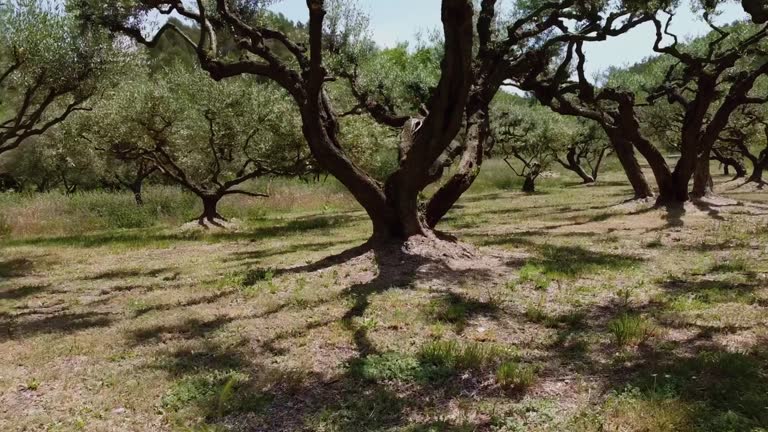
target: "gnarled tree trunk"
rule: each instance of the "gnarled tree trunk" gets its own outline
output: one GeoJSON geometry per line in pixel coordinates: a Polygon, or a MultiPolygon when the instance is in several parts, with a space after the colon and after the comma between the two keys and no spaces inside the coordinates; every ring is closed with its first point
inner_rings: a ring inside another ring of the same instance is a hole
{"type": "Polygon", "coordinates": [[[723,165],[723,169],[724,175],[730,175],[730,170],[731,166],[734,169],[735,173],[733,178],[736,179],[746,177],[747,173],[746,167],[743,162],[736,158],[730,155],[722,153],[716,149],[713,150],[712,159],[718,161],[723,165]]]}
{"type": "Polygon", "coordinates": [[[455,174],[438,189],[429,201],[426,208],[426,224],[433,229],[455,204],[458,200],[471,186],[479,174],[490,133],[490,127],[488,102],[482,99],[475,93],[471,98],[466,129],[467,134],[461,159],[455,174]]]}
{"type": "Polygon", "coordinates": [[[198,223],[202,226],[206,226],[206,222],[216,226],[221,226],[220,221],[226,221],[226,219],[218,213],[217,208],[218,204],[224,195],[213,193],[215,194],[198,194],[198,195],[202,201],[203,206],[203,210],[201,214],[197,219],[198,223]]]}
{"type": "Polygon", "coordinates": [[[621,130],[610,128],[605,128],[607,134],[617,156],[633,189],[635,199],[644,199],[653,197],[654,194],[641,168],[635,155],[632,143],[625,138],[621,130]]]}
{"type": "Polygon", "coordinates": [[[701,156],[697,162],[697,165],[693,176],[694,182],[693,188],[690,195],[696,198],[708,196],[714,193],[714,182],[710,170],[710,154],[706,154],[701,156]]]}
{"type": "Polygon", "coordinates": [[[577,152],[575,147],[570,147],[566,155],[566,163],[560,163],[563,167],[577,174],[581,179],[584,184],[589,184],[595,182],[595,178],[591,175],[587,173],[585,169],[582,167],[580,162],[578,159],[577,152]]]}
{"type": "Polygon", "coordinates": [[[762,151],[759,157],[753,160],[753,169],[752,173],[746,182],[753,182],[761,184],[765,183],[763,176],[764,171],[768,168],[768,147],[762,151]]]}

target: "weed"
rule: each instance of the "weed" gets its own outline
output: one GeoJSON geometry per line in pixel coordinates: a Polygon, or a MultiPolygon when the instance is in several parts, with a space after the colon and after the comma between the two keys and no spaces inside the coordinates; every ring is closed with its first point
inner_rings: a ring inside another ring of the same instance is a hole
{"type": "Polygon", "coordinates": [[[357,359],[350,363],[350,370],[353,375],[365,380],[377,382],[388,381],[410,381],[418,378],[422,369],[420,363],[416,357],[393,352],[368,356],[362,359],[357,359]]]}
{"type": "Polygon", "coordinates": [[[247,287],[251,287],[261,282],[272,282],[274,275],[274,269],[268,268],[256,268],[258,269],[253,269],[246,272],[243,278],[242,282],[242,286],[247,287]]]}
{"type": "Polygon", "coordinates": [[[608,328],[618,346],[623,347],[630,345],[636,345],[644,342],[653,335],[655,330],[652,324],[646,319],[641,316],[624,313],[617,318],[613,320],[608,324],[608,328]]]}
{"type": "Polygon", "coordinates": [[[532,386],[536,379],[536,368],[531,365],[525,365],[515,361],[505,361],[497,368],[496,375],[496,380],[498,384],[504,388],[519,390],[524,390],[532,386]]]}
{"type": "Polygon", "coordinates": [[[716,273],[741,273],[749,271],[750,266],[749,262],[745,259],[740,257],[736,257],[725,261],[718,262],[711,267],[710,271],[716,273]]]}
{"type": "Polygon", "coordinates": [[[619,301],[619,307],[623,310],[628,309],[631,305],[632,290],[628,288],[618,289],[616,295],[619,301]]]}
{"type": "Polygon", "coordinates": [[[664,245],[661,234],[654,239],[650,241],[645,244],[645,247],[649,249],[658,249],[663,247],[664,245]]]}
{"type": "Polygon", "coordinates": [[[34,391],[38,390],[40,386],[40,383],[35,377],[28,379],[26,383],[25,384],[25,389],[29,390],[30,391],[34,391]]]}
{"type": "Polygon", "coordinates": [[[198,410],[206,418],[221,417],[231,412],[253,412],[262,408],[269,401],[266,396],[247,392],[246,384],[249,377],[243,373],[232,371],[215,371],[183,378],[173,386],[162,399],[162,406],[166,409],[173,412],[190,409],[198,410]]]}
{"type": "Polygon", "coordinates": [[[546,290],[551,285],[551,279],[546,275],[544,270],[542,267],[532,264],[526,264],[520,271],[520,282],[525,283],[532,283],[534,287],[539,290],[546,290]]]}
{"type": "Polygon", "coordinates": [[[491,365],[512,357],[513,353],[507,349],[492,344],[474,343],[470,343],[463,345],[455,341],[435,341],[428,343],[422,347],[417,356],[422,363],[448,369],[463,370],[483,370],[491,365]]]}

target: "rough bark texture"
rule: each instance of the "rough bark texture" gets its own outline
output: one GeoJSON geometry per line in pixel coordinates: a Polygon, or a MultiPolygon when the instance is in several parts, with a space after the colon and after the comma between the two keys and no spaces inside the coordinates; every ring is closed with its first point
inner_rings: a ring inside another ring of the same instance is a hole
{"type": "Polygon", "coordinates": [[[653,197],[654,193],[646,178],[636,157],[632,143],[625,138],[621,131],[613,128],[608,128],[606,131],[615,153],[620,162],[629,182],[633,189],[635,199],[645,199],[653,197]]]}

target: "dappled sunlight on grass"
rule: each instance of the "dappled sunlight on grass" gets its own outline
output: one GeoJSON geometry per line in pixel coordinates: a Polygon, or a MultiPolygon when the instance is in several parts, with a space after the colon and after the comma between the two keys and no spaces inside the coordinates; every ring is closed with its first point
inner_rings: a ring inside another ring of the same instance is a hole
{"type": "Polygon", "coordinates": [[[722,213],[723,221],[704,212],[680,214],[682,225],[671,226],[663,210],[621,206],[627,187],[613,183],[614,172],[596,186],[562,186],[562,180],[542,181],[542,194],[528,195],[481,185],[463,199],[439,228],[495,254],[501,264],[491,270],[478,266],[456,269],[439,261],[404,262],[363,248],[326,260],[366,241],[371,227],[363,212],[354,209],[334,210],[308,200],[288,213],[260,212],[233,231],[182,231],[162,224],[138,229],[106,229],[97,225],[90,232],[19,235],[3,239],[0,276],[0,403],[20,412],[9,430],[84,424],[86,430],[188,430],[481,431],[745,431],[766,428],[768,312],[768,233],[760,216],[722,213]]]}

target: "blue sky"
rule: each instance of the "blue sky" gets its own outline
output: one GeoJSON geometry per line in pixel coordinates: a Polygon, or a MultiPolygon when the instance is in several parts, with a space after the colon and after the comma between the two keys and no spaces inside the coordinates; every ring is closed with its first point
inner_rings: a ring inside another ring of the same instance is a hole
{"type": "MultiPolygon", "coordinates": [[[[401,41],[413,41],[418,32],[440,28],[440,0],[359,0],[361,7],[371,17],[371,28],[375,41],[382,46],[392,46],[401,41]]],[[[586,47],[588,60],[587,73],[591,75],[612,66],[621,66],[635,63],[653,54],[652,47],[655,31],[652,24],[646,24],[629,33],[605,42],[593,43],[586,47]]],[[[672,31],[679,36],[688,38],[708,33],[709,27],[691,12],[689,7],[683,6],[673,21],[672,31]]],[[[273,10],[281,12],[293,20],[307,21],[306,0],[283,0],[272,7],[273,10]]],[[[738,3],[731,3],[720,8],[721,14],[715,21],[720,24],[732,22],[747,17],[738,3]]]]}

